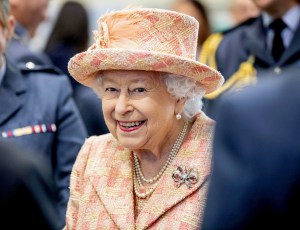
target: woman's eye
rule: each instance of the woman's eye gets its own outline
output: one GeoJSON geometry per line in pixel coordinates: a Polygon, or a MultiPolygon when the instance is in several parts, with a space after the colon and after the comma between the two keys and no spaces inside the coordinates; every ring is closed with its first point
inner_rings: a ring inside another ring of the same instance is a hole
{"type": "Polygon", "coordinates": [[[112,87],[107,87],[109,88],[105,88],[105,92],[111,93],[115,92],[119,92],[118,91],[117,89],[112,87]]]}
{"type": "Polygon", "coordinates": [[[144,88],[137,88],[132,91],[135,93],[142,93],[146,91],[146,89],[144,88]]]}

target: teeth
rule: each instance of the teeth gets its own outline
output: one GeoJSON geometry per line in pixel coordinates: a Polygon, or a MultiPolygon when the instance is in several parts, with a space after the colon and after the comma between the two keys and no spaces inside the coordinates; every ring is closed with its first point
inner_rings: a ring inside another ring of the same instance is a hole
{"type": "Polygon", "coordinates": [[[120,125],[127,128],[134,127],[134,126],[138,126],[143,122],[120,122],[120,125]]]}

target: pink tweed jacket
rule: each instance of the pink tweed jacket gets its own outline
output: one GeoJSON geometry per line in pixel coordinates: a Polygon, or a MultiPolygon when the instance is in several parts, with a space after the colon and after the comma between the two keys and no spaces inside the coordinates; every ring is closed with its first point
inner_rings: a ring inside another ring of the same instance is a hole
{"type": "Polygon", "coordinates": [[[193,125],[192,128],[173,162],[164,174],[161,182],[149,199],[136,219],[134,213],[133,170],[132,154],[129,150],[123,147],[109,134],[96,137],[90,137],[83,146],[76,161],[71,174],[70,195],[66,217],[66,225],[64,229],[96,230],[97,229],[136,229],[198,229],[201,223],[203,212],[211,164],[211,143],[213,132],[214,122],[202,113],[200,113],[193,125]],[[197,170],[199,177],[198,182],[190,189],[184,184],[177,188],[172,177],[173,171],[180,165],[197,170]]]}

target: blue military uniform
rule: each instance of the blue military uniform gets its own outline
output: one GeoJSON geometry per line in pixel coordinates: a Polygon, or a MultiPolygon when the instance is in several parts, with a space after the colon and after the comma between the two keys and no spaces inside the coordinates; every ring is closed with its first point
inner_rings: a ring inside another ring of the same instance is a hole
{"type": "Polygon", "coordinates": [[[213,168],[202,229],[206,230],[215,229],[300,229],[299,215],[300,197],[300,169],[299,165],[300,159],[300,124],[299,120],[300,114],[300,83],[299,72],[280,79],[269,79],[263,80],[254,87],[249,87],[241,92],[232,94],[228,97],[224,97],[218,108],[215,135],[213,147],[213,168]]]}
{"type": "Polygon", "coordinates": [[[300,20],[297,19],[298,25],[294,33],[293,38],[281,57],[277,63],[272,56],[270,50],[267,49],[266,40],[266,30],[263,25],[262,16],[254,19],[251,19],[229,31],[218,35],[212,35],[203,46],[203,50],[199,60],[219,70],[225,79],[225,85],[212,94],[207,96],[206,99],[204,110],[208,115],[214,118],[215,114],[216,106],[221,96],[238,88],[240,89],[246,85],[253,83],[262,78],[273,77],[284,77],[300,71],[300,45],[299,41],[300,35],[300,20]]]}
{"type": "Polygon", "coordinates": [[[64,223],[66,207],[69,196],[69,177],[74,162],[86,136],[86,132],[72,97],[72,92],[70,84],[66,76],[61,74],[52,68],[39,67],[25,68],[20,70],[9,61],[7,59],[6,71],[0,87],[0,135],[1,141],[11,143],[24,149],[28,149],[47,161],[51,167],[51,171],[57,191],[57,198],[62,224],[64,223]]]}

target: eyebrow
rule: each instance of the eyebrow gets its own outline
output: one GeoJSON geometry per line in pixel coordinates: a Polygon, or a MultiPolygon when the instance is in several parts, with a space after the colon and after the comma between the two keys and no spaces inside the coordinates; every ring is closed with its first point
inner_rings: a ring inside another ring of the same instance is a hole
{"type": "MultiPolygon", "coordinates": [[[[134,83],[138,83],[143,82],[141,83],[145,82],[149,82],[148,79],[135,79],[131,81],[130,80],[130,84],[134,83]]],[[[103,79],[103,81],[110,83],[118,83],[114,80],[116,79],[110,78],[108,79],[103,79]]]]}
{"type": "Polygon", "coordinates": [[[138,83],[143,82],[141,83],[145,82],[149,82],[149,80],[147,79],[136,79],[130,82],[133,83],[138,83]]]}

